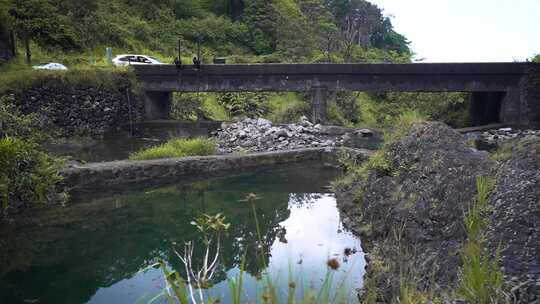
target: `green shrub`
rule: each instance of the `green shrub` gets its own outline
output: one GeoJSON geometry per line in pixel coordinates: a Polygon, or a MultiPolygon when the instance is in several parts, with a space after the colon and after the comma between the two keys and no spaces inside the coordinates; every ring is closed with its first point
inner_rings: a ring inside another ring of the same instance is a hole
{"type": "Polygon", "coordinates": [[[7,136],[24,138],[29,140],[42,141],[49,139],[52,134],[53,128],[45,123],[44,119],[37,114],[23,115],[15,105],[15,98],[11,95],[0,96],[0,139],[7,136]],[[47,130],[47,132],[41,131],[43,130],[47,130]]]}
{"type": "Polygon", "coordinates": [[[268,102],[269,106],[269,112],[266,116],[266,118],[273,122],[280,123],[286,123],[295,122],[299,120],[302,115],[308,114],[309,108],[309,103],[305,101],[301,94],[291,92],[285,93],[272,94],[269,98],[268,102]]]}
{"type": "Polygon", "coordinates": [[[356,96],[359,107],[359,119],[360,125],[364,125],[383,128],[391,127],[394,123],[395,118],[405,112],[411,111],[415,111],[427,119],[434,121],[441,121],[453,127],[465,127],[469,125],[469,97],[464,93],[408,93],[401,92],[397,93],[388,93],[377,95],[373,94],[359,93],[356,96]]]}
{"type": "Polygon", "coordinates": [[[230,114],[226,110],[222,105],[220,105],[216,98],[216,94],[207,94],[203,101],[202,107],[208,118],[212,120],[219,121],[227,121],[231,120],[230,114]]]}
{"type": "Polygon", "coordinates": [[[192,139],[176,138],[178,139],[173,139],[161,145],[141,150],[130,155],[129,160],[143,160],[167,158],[194,156],[201,156],[214,154],[216,151],[216,144],[213,140],[205,138],[196,138],[192,139]]]}
{"type": "Polygon", "coordinates": [[[4,210],[11,205],[16,206],[23,204],[51,202],[58,199],[58,185],[62,178],[59,173],[62,163],[43,152],[42,153],[34,143],[13,137],[5,137],[0,139],[0,190],[2,201],[2,206],[4,210]]]}
{"type": "Polygon", "coordinates": [[[204,111],[203,104],[203,100],[200,94],[190,94],[174,93],[173,98],[171,110],[171,118],[181,121],[196,121],[207,118],[208,114],[204,111]]]}
{"type": "Polygon", "coordinates": [[[258,93],[246,92],[244,93],[223,93],[218,96],[218,103],[221,105],[229,112],[230,116],[246,116],[252,118],[261,117],[269,113],[270,109],[268,103],[268,99],[269,95],[264,93],[258,93]]]}

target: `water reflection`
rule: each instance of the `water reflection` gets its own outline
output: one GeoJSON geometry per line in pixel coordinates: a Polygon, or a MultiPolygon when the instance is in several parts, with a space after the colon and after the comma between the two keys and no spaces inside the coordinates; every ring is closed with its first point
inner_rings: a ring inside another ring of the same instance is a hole
{"type": "MultiPolygon", "coordinates": [[[[246,252],[246,298],[254,299],[257,291],[256,277],[263,271],[263,265],[268,265],[270,275],[286,288],[290,271],[304,284],[296,292],[301,293],[303,288],[319,286],[326,272],[326,259],[337,257],[342,265],[336,274],[335,284],[346,278],[347,283],[360,287],[364,265],[363,254],[359,253],[348,256],[344,254],[345,248],[360,249],[360,242],[341,226],[334,197],[323,190],[331,173],[319,168],[305,168],[301,167],[246,176],[159,188],[144,192],[73,204],[69,207],[39,212],[38,221],[32,225],[20,225],[0,223],[0,303],[18,303],[26,300],[38,303],[146,303],[165,287],[160,269],[153,269],[144,273],[139,271],[163,258],[171,268],[184,274],[184,267],[174,253],[172,243],[181,244],[189,240],[198,240],[200,236],[190,221],[202,213],[212,214],[223,213],[232,225],[224,238],[220,259],[220,267],[212,280],[216,285],[209,291],[212,295],[224,297],[222,303],[227,303],[229,289],[225,279],[238,273],[242,259],[246,252]],[[260,198],[255,204],[261,235],[261,241],[257,236],[253,214],[249,204],[241,201],[248,192],[255,192],[260,198]],[[264,248],[264,262],[255,258],[258,248],[264,248]]],[[[204,248],[197,246],[194,256],[204,255],[204,248]]]]}

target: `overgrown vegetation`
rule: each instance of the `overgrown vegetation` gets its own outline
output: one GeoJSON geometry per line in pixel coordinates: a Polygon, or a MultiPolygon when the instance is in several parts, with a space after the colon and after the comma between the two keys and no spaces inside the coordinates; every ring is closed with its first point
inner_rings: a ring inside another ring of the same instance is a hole
{"type": "Polygon", "coordinates": [[[40,71],[31,70],[6,72],[0,74],[0,95],[13,94],[20,94],[34,87],[42,85],[57,85],[49,89],[67,90],[71,89],[90,88],[98,90],[118,90],[129,85],[136,89],[137,87],[135,77],[132,73],[125,69],[120,68],[112,69],[97,69],[86,67],[62,72],[58,72],[42,70],[40,71]]]}
{"type": "MultiPolygon", "coordinates": [[[[209,63],[215,57],[226,57],[229,63],[268,62],[363,62],[367,63],[388,62],[410,62],[412,55],[405,37],[394,31],[390,17],[383,15],[381,9],[365,0],[340,1],[328,0],[187,0],[162,0],[149,2],[141,0],[93,0],[81,2],[77,0],[0,0],[1,15],[0,23],[16,34],[20,54],[30,52],[32,62],[59,61],[72,68],[79,66],[107,66],[104,47],[113,47],[115,53],[146,53],[170,63],[177,54],[177,41],[181,39],[183,62],[190,62],[196,51],[197,42],[201,41],[203,62],[209,63]]],[[[347,126],[389,127],[394,118],[406,111],[413,109],[430,119],[444,121],[455,127],[467,126],[467,99],[461,94],[392,93],[383,95],[359,93],[335,93],[328,101],[329,123],[347,126]]],[[[173,113],[173,118],[189,121],[200,119],[229,119],[235,116],[265,116],[276,122],[292,122],[302,115],[309,114],[309,94],[228,93],[207,98],[178,97],[173,113]]],[[[2,68],[5,70],[18,70],[26,68],[21,57],[2,68]]]]}
{"type": "Polygon", "coordinates": [[[13,105],[9,97],[3,96],[0,100],[0,189],[1,209],[4,214],[10,208],[17,208],[37,203],[56,202],[65,202],[66,196],[58,186],[62,178],[59,173],[63,162],[50,156],[41,149],[39,145],[48,135],[41,129],[42,123],[36,115],[22,115],[13,105]]]}
{"type": "Polygon", "coordinates": [[[62,179],[59,173],[61,166],[61,162],[40,151],[35,143],[12,137],[5,137],[0,139],[0,192],[2,195],[2,209],[5,210],[10,206],[17,207],[22,204],[50,202],[56,200],[56,189],[57,185],[62,179]]]}
{"type": "Polygon", "coordinates": [[[0,22],[13,31],[30,59],[45,53],[72,63],[81,63],[93,57],[100,57],[105,46],[113,47],[119,52],[151,52],[164,58],[172,59],[176,54],[177,39],[182,38],[184,52],[187,58],[194,53],[197,41],[202,41],[204,62],[216,56],[230,56],[231,61],[274,61],[303,62],[324,60],[337,61],[366,61],[373,60],[386,61],[392,58],[411,58],[406,38],[395,32],[390,19],[382,14],[378,7],[364,0],[342,1],[318,0],[250,0],[160,0],[156,1],[132,0],[90,0],[86,1],[70,0],[0,0],[1,15],[0,22]]]}
{"type": "Polygon", "coordinates": [[[179,138],[172,139],[165,143],[158,146],[148,148],[132,153],[129,157],[130,160],[143,160],[167,158],[180,157],[213,155],[216,151],[216,144],[213,140],[205,138],[195,138],[191,139],[179,138]]]}
{"type": "Polygon", "coordinates": [[[340,163],[347,173],[341,178],[334,181],[332,186],[335,188],[349,187],[356,182],[361,181],[365,182],[371,172],[377,172],[381,174],[392,174],[393,169],[390,161],[387,156],[388,150],[391,144],[407,135],[415,124],[424,122],[425,120],[421,115],[414,111],[411,111],[403,113],[396,118],[393,124],[394,126],[392,130],[386,131],[384,137],[385,141],[382,147],[373,154],[368,160],[359,163],[346,153],[342,152],[339,158],[340,163]]]}

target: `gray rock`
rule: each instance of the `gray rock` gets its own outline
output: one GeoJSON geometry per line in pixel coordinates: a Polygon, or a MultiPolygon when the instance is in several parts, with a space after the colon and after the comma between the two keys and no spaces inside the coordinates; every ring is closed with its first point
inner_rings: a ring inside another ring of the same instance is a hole
{"type": "MultiPolygon", "coordinates": [[[[353,231],[362,236],[364,249],[375,260],[381,260],[386,265],[399,265],[403,258],[400,253],[400,244],[389,237],[399,228],[402,245],[413,244],[415,255],[406,257],[420,288],[444,289],[454,285],[457,280],[460,260],[459,255],[460,246],[466,235],[463,226],[463,215],[476,193],[475,181],[478,176],[488,175],[493,165],[487,153],[471,149],[463,137],[454,130],[441,123],[427,123],[414,126],[409,135],[396,142],[389,145],[386,156],[389,168],[381,168],[370,171],[366,179],[361,179],[350,187],[336,190],[338,205],[344,217],[349,217],[352,222],[358,222],[358,226],[352,226],[353,231]]],[[[393,291],[399,290],[399,269],[391,268],[377,281],[382,295],[381,302],[391,302],[394,296],[393,291]]],[[[367,279],[374,274],[368,264],[367,279]]]]}

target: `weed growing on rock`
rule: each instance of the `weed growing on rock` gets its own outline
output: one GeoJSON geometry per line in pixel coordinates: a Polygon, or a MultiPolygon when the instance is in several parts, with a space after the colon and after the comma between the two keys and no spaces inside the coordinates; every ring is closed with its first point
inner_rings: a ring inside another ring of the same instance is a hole
{"type": "Polygon", "coordinates": [[[490,155],[492,159],[498,162],[503,162],[511,158],[512,154],[512,147],[509,143],[500,147],[494,152],[490,155]]]}
{"type": "Polygon", "coordinates": [[[487,226],[490,212],[488,202],[489,195],[494,186],[494,180],[488,177],[480,177],[476,180],[477,194],[476,199],[472,202],[464,217],[464,223],[467,234],[467,239],[463,245],[462,254],[462,259],[463,263],[460,280],[459,293],[470,303],[484,304],[504,302],[505,298],[503,290],[503,274],[499,266],[499,257],[498,252],[493,259],[485,250],[485,239],[483,233],[487,226]]]}
{"type": "Polygon", "coordinates": [[[142,160],[157,159],[178,157],[197,156],[202,156],[215,154],[216,150],[216,144],[213,140],[205,138],[195,138],[193,139],[178,138],[172,139],[161,145],[154,147],[148,148],[132,153],[129,157],[130,160],[142,160]]]}
{"type": "Polygon", "coordinates": [[[403,113],[396,119],[395,123],[392,128],[392,132],[385,133],[385,143],[391,143],[396,141],[404,137],[409,134],[411,129],[415,124],[425,122],[425,118],[416,111],[408,111],[403,113]]]}
{"type": "Polygon", "coordinates": [[[388,157],[388,151],[393,143],[406,136],[414,125],[425,121],[420,114],[414,111],[410,111],[402,114],[398,117],[392,130],[385,133],[385,142],[382,148],[376,151],[368,160],[361,163],[357,162],[344,152],[339,155],[339,162],[345,169],[348,174],[344,177],[333,182],[333,188],[348,187],[358,181],[367,182],[370,172],[376,172],[385,175],[393,175],[395,170],[392,166],[391,160],[388,157]]]}

